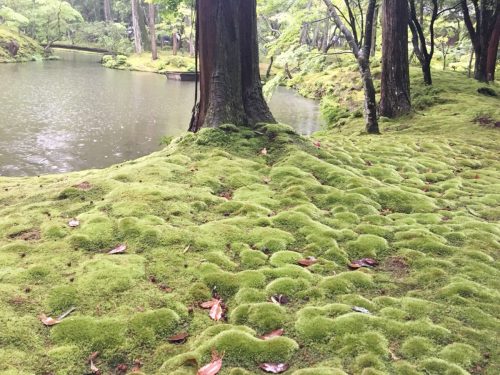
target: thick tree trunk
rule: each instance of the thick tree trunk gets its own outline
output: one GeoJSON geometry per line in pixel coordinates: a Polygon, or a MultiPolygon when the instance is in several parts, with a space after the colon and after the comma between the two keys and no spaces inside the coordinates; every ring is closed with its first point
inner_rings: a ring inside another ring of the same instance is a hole
{"type": "Polygon", "coordinates": [[[408,52],[408,26],[409,18],[408,5],[407,1],[395,0],[384,0],[384,8],[382,20],[382,65],[381,92],[380,115],[387,117],[392,118],[407,114],[411,111],[410,86],[408,52]]]}
{"type": "Polygon", "coordinates": [[[200,65],[200,101],[198,105],[198,110],[191,123],[189,131],[197,131],[203,126],[214,127],[228,123],[241,125],[275,121],[263,97],[259,69],[257,34],[256,0],[235,0],[228,2],[224,0],[201,0],[198,4],[197,28],[199,41],[200,65]]]}
{"type": "Polygon", "coordinates": [[[138,0],[131,0],[132,19],[132,23],[134,38],[134,44],[135,52],[139,54],[143,52],[142,45],[142,41],[141,32],[139,24],[138,11],[138,0]]]}
{"type": "Polygon", "coordinates": [[[155,20],[155,6],[153,3],[149,3],[148,6],[149,15],[148,20],[149,27],[150,33],[151,46],[152,56],[152,60],[157,60],[158,58],[157,45],[156,37],[155,20]]]}
{"type": "Polygon", "coordinates": [[[179,43],[177,30],[176,32],[175,30],[172,35],[172,51],[173,55],[177,55],[179,43]]]}
{"type": "Polygon", "coordinates": [[[113,21],[111,11],[111,0],[104,0],[104,4],[103,5],[104,9],[104,13],[105,21],[107,22],[111,22],[113,21]]]}

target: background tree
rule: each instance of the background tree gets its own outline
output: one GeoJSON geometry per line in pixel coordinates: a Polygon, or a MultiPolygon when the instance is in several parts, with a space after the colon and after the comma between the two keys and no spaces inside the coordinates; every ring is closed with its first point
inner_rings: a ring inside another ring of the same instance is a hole
{"type": "Polygon", "coordinates": [[[491,64],[492,59],[496,61],[496,57],[498,49],[498,33],[500,33],[499,27],[500,27],[498,19],[500,16],[500,1],[496,0],[472,0],[469,2],[466,0],[461,0],[461,5],[463,13],[465,24],[468,30],[475,54],[475,68],[474,77],[479,81],[488,82],[494,79],[496,64],[491,64]],[[474,23],[470,10],[470,3],[472,3],[472,7],[475,17],[474,23]]]}
{"type": "Polygon", "coordinates": [[[254,124],[260,122],[275,122],[273,117],[263,97],[259,69],[257,30],[256,0],[235,0],[228,2],[224,0],[204,0],[198,2],[197,15],[197,26],[199,43],[200,63],[200,101],[198,105],[198,109],[191,122],[189,130],[196,132],[203,126],[212,127],[227,123],[238,124],[254,124]]]}
{"type": "MultiPolygon", "coordinates": [[[[340,17],[336,7],[330,0],[324,0],[329,12],[335,23],[345,37],[351,48],[352,52],[357,60],[363,84],[364,92],[364,108],[366,127],[366,132],[374,134],[379,133],[377,114],[375,89],[370,67],[370,60],[372,37],[374,18],[375,14],[376,0],[369,0],[366,15],[366,23],[364,26],[364,36],[359,39],[356,24],[352,16],[350,17],[351,21],[350,25],[351,29],[348,29],[340,17]]],[[[353,14],[348,1],[346,1],[349,14],[353,14]]]]}
{"type": "Polygon", "coordinates": [[[381,89],[380,114],[386,117],[392,118],[409,113],[411,109],[409,68],[408,51],[408,27],[409,17],[408,2],[399,0],[384,0],[383,6],[382,25],[382,66],[381,89]]]}
{"type": "Polygon", "coordinates": [[[132,22],[133,33],[134,41],[135,53],[141,54],[143,50],[142,45],[142,39],[141,30],[139,22],[139,10],[138,1],[140,0],[131,0],[132,22]]]}
{"type": "Polygon", "coordinates": [[[112,0],[104,0],[103,9],[104,7],[104,17],[106,22],[112,22],[112,13],[111,8],[112,10],[111,3],[112,0]]]}

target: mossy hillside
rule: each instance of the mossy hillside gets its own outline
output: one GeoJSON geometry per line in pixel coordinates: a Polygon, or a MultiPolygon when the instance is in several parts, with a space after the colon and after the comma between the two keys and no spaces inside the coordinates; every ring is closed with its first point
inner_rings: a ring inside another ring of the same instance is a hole
{"type": "Polygon", "coordinates": [[[16,62],[31,61],[35,59],[41,59],[43,54],[43,49],[37,42],[30,38],[21,34],[10,28],[4,25],[0,25],[0,63],[11,62],[16,62]],[[16,56],[12,57],[7,49],[1,47],[4,45],[13,41],[19,45],[19,50],[16,56]]]}
{"type": "MultiPolygon", "coordinates": [[[[493,213],[499,204],[498,130],[481,127],[464,114],[450,117],[444,104],[428,112],[427,119],[436,124],[427,134],[418,114],[408,120],[409,130],[392,130],[381,136],[337,136],[326,132],[316,135],[320,148],[290,132],[289,127],[272,125],[251,129],[226,126],[180,137],[162,151],[140,159],[104,169],[53,176],[0,179],[0,374],[85,373],[89,368],[86,360],[92,351],[101,352],[97,363],[104,373],[113,373],[115,366],[140,358],[146,374],[195,374],[198,367],[208,362],[212,349],[225,353],[222,374],[258,374],[257,363],[265,361],[290,362],[289,374],[462,374],[478,372],[490,375],[500,372],[498,344],[494,332],[498,331],[500,226],[493,213]],[[197,303],[210,299],[213,287],[223,296],[228,309],[227,322],[214,322],[197,303]],[[41,312],[55,317],[73,305],[78,309],[56,327],[45,328],[37,318],[41,312]],[[373,269],[349,270],[346,263],[363,256],[374,256],[381,264],[373,269]],[[169,344],[166,338],[185,330],[191,335],[184,345],[169,344]],[[285,329],[285,336],[264,341],[257,337],[279,327],[285,329]],[[268,301],[273,294],[285,294],[291,301],[280,307],[268,301]],[[107,256],[106,252],[121,242],[129,245],[125,254],[107,256]],[[308,268],[297,266],[297,259],[313,255],[319,262],[308,268]],[[78,228],[68,228],[67,221],[75,216],[81,223],[78,228]],[[354,305],[368,309],[372,315],[352,311],[354,305]]],[[[476,104],[496,112],[493,100],[476,104]]]]}

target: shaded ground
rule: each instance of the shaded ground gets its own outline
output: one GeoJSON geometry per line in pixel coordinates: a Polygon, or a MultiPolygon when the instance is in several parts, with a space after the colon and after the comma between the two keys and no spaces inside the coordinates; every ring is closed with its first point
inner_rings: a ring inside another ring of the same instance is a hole
{"type": "Polygon", "coordinates": [[[357,136],[358,118],[343,127],[344,136],[326,132],[311,139],[299,138],[286,126],[270,125],[255,129],[237,128],[230,125],[177,139],[164,150],[147,157],[99,171],[0,180],[0,374],[89,374],[88,356],[98,350],[96,364],[105,374],[120,373],[116,368],[125,364],[130,370],[139,358],[145,374],[195,374],[198,367],[209,362],[212,349],[225,353],[222,374],[258,374],[260,362],[286,362],[291,364],[290,375],[371,374],[498,374],[500,369],[497,335],[499,324],[500,174],[498,130],[474,122],[477,111],[499,118],[498,99],[479,96],[470,81],[467,89],[458,75],[441,78],[450,90],[442,93],[443,100],[425,113],[397,122],[383,122],[384,136],[357,136]],[[197,303],[209,300],[214,286],[227,305],[227,322],[214,322],[197,303]],[[43,313],[55,317],[74,305],[78,309],[56,326],[44,327],[37,316],[43,313]],[[380,266],[352,271],[346,266],[350,261],[365,257],[378,259],[380,266]],[[190,334],[185,344],[168,344],[166,337],[185,331],[190,334]],[[265,341],[257,337],[279,327],[285,330],[284,336],[265,341]],[[269,302],[271,295],[286,295],[290,303],[281,306],[269,302]],[[125,254],[105,254],[121,242],[129,246],[125,254]],[[297,261],[312,255],[319,261],[306,269],[297,261]],[[69,219],[78,218],[80,227],[69,228],[69,219]],[[352,311],[354,307],[366,308],[371,314],[352,311]],[[461,100],[451,100],[460,91],[461,100]],[[474,110],[465,110],[473,102],[474,110]]]}

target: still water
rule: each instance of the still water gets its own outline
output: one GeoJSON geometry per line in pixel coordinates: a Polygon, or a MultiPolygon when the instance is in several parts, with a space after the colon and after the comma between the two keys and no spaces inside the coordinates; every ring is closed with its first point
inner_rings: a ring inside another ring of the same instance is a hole
{"type": "MultiPolygon", "coordinates": [[[[22,176],[64,172],[94,168],[100,168],[139,157],[160,149],[159,143],[162,136],[176,136],[186,131],[194,99],[194,83],[169,81],[162,75],[112,70],[101,67],[99,63],[100,55],[63,51],[56,51],[62,60],[21,64],[0,64],[0,176],[22,176]]],[[[314,101],[302,98],[292,91],[280,87],[273,97],[270,106],[276,118],[281,122],[291,124],[300,134],[309,134],[319,129],[320,123],[318,104],[314,101]]]]}

